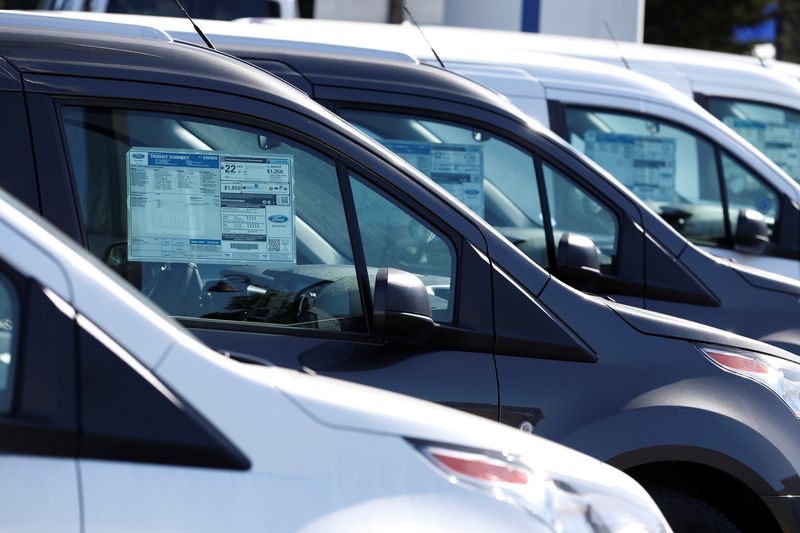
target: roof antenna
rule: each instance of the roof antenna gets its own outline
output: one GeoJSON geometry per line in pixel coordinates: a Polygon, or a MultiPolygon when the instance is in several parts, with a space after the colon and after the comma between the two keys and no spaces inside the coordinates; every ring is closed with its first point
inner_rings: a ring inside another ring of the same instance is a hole
{"type": "Polygon", "coordinates": [[[631,69],[623,53],[621,48],[610,27],[606,20],[604,18],[603,22],[610,37],[616,46],[618,50],[621,59],[627,70],[631,70],[631,69]]]}
{"type": "Polygon", "coordinates": [[[199,27],[195,23],[184,7],[181,4],[179,0],[174,0],[180,9],[193,26],[195,30],[210,50],[216,50],[216,49],[211,42],[199,27]]]}
{"type": "Polygon", "coordinates": [[[416,20],[411,12],[403,1],[403,9],[422,36],[424,40],[432,52],[442,69],[446,69],[445,65],[425,35],[425,34],[421,27],[416,20]]]}

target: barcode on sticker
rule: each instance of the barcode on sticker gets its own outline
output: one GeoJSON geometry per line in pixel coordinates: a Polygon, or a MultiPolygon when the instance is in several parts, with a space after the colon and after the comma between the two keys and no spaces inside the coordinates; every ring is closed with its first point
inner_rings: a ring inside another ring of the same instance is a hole
{"type": "Polygon", "coordinates": [[[287,195],[278,195],[277,198],[277,205],[289,205],[289,196],[287,195]]]}
{"type": "Polygon", "coordinates": [[[255,243],[230,243],[230,248],[237,250],[253,250],[258,249],[259,244],[255,243]]]}
{"type": "Polygon", "coordinates": [[[281,249],[281,243],[280,239],[268,239],[268,251],[271,252],[279,252],[281,249]]]}

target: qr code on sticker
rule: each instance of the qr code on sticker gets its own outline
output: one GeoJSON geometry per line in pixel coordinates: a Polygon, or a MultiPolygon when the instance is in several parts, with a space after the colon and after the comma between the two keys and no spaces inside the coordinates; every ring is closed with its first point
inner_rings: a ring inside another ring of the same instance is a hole
{"type": "Polygon", "coordinates": [[[268,239],[268,251],[271,252],[280,252],[281,250],[281,240],[279,239],[268,239]]]}
{"type": "Polygon", "coordinates": [[[289,205],[289,196],[287,195],[278,195],[277,198],[277,205],[289,205]]]}

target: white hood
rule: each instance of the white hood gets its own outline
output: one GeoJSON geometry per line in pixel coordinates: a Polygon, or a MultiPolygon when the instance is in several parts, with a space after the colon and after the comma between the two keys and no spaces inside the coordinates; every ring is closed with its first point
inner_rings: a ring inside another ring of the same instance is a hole
{"type": "Polygon", "coordinates": [[[276,367],[272,369],[271,383],[301,409],[321,424],[348,430],[385,434],[512,454],[520,456],[532,467],[546,467],[547,471],[571,477],[585,479],[624,491],[636,499],[649,499],[645,491],[631,478],[613,467],[554,442],[464,412],[386,391],[320,376],[311,376],[276,367]]]}

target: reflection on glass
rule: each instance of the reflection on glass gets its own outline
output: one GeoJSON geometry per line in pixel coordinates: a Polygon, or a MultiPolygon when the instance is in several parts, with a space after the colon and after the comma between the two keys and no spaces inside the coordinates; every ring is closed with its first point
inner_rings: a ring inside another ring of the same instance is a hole
{"type": "Polygon", "coordinates": [[[174,316],[247,322],[338,331],[365,331],[365,324],[338,178],[333,161],[309,148],[274,133],[202,118],[166,113],[98,108],[66,107],[62,115],[89,248],[158,305],[174,316]],[[133,169],[134,164],[143,165],[158,154],[170,154],[177,160],[189,153],[191,161],[133,169]],[[148,239],[157,244],[146,261],[127,257],[135,244],[148,239]],[[271,206],[281,203],[281,194],[295,210],[272,216],[271,206]],[[145,213],[145,221],[132,231],[130,220],[135,209],[145,213]],[[153,237],[167,225],[174,229],[173,238],[153,237]],[[284,244],[273,244],[272,230],[283,232],[284,244]],[[277,180],[269,174],[290,172],[287,179],[277,180]],[[293,185],[289,192],[263,188],[283,186],[293,185]],[[164,215],[166,222],[148,214],[148,209],[164,215]],[[293,161],[291,166],[276,163],[280,158],[293,161]],[[218,166],[205,164],[219,156],[218,166]],[[211,229],[217,230],[217,236],[203,234],[211,229]],[[134,153],[142,153],[136,164],[132,158],[134,153]],[[283,246],[288,246],[291,253],[283,253],[283,246]],[[274,261],[273,252],[282,256],[274,261]]]}
{"type": "Polygon", "coordinates": [[[708,97],[708,108],[711,113],[747,140],[796,180],[800,181],[800,112],[779,106],[733,99],[708,97]]]}
{"type": "Polygon", "coordinates": [[[695,243],[719,247],[729,243],[726,227],[726,216],[730,216],[732,228],[740,209],[755,209],[764,214],[769,226],[773,227],[777,214],[777,195],[742,166],[723,153],[718,167],[715,147],[704,138],[651,117],[582,108],[568,108],[566,114],[569,142],[611,173],[659,214],[679,232],[695,243]],[[729,206],[729,214],[724,213],[720,181],[725,183],[729,206]]]}

